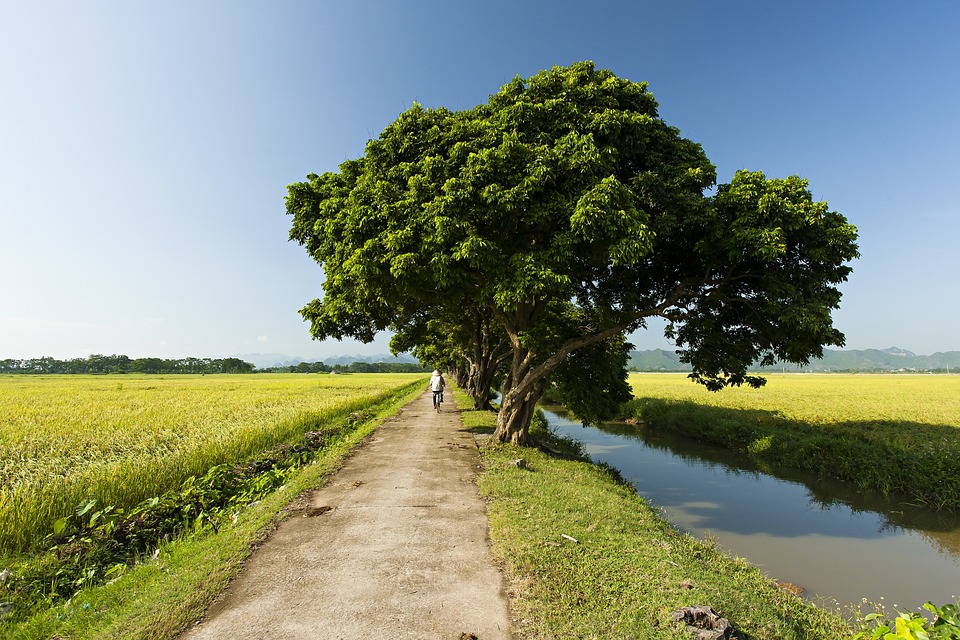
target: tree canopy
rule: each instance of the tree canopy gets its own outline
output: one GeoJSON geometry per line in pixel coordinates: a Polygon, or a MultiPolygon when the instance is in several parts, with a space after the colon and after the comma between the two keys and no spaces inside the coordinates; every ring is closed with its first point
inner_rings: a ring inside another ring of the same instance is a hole
{"type": "Polygon", "coordinates": [[[603,384],[572,397],[601,408],[604,393],[620,394],[624,386],[609,371],[623,371],[623,335],[644,327],[650,317],[663,317],[683,359],[692,365],[694,379],[715,390],[730,384],[763,384],[747,370],[757,360],[803,362],[822,354],[823,345],[843,345],[843,335],[832,326],[831,312],[839,305],[838,284],[846,280],[857,252],[855,228],[823,202],[814,202],[806,182],[800,178],[768,179],[760,172],[738,172],[728,184],[716,185],[715,169],[699,146],[659,118],[656,102],[644,83],[631,82],[586,62],[544,71],[526,80],[518,77],[476,108],[459,112],[413,105],[368,144],[362,157],[288,187],[287,212],[294,217],[290,237],[301,243],[324,270],[323,296],[301,309],[314,337],[352,337],[369,342],[378,331],[394,328],[424,347],[443,343],[427,335],[428,322],[452,324],[444,336],[471,345],[477,338],[469,323],[488,319],[510,347],[496,435],[503,441],[524,442],[532,408],[547,383],[575,379],[578,368],[603,384]]]}

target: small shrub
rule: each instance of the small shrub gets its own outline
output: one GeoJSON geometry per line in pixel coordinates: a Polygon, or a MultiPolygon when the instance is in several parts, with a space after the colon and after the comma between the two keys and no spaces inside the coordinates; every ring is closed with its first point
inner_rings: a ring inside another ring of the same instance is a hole
{"type": "Polygon", "coordinates": [[[861,630],[850,640],[960,640],[960,610],[957,605],[949,604],[938,607],[929,602],[923,607],[934,616],[932,620],[918,613],[909,613],[901,612],[892,619],[886,619],[882,609],[867,615],[860,622],[861,630]]]}

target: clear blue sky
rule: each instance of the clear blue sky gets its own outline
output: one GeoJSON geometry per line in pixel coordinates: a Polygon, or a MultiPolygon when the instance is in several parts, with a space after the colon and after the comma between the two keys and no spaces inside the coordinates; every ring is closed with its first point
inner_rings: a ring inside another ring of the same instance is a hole
{"type": "MultiPolygon", "coordinates": [[[[834,323],[847,334],[847,349],[902,347],[922,354],[960,349],[958,154],[960,147],[960,2],[832,2],[505,2],[325,2],[57,2],[0,0],[0,358],[124,353],[132,357],[226,356],[266,351],[304,357],[385,352],[385,340],[373,345],[312,342],[297,310],[320,293],[321,271],[297,244],[286,242],[289,224],[282,201],[288,184],[362,154],[366,143],[415,101],[429,107],[471,108],[514,77],[586,59],[634,81],[648,81],[666,121],[703,146],[724,182],[739,168],[761,169],[770,177],[798,174],[809,179],[813,193],[860,228],[861,252],[834,323]]],[[[669,346],[657,331],[633,336],[639,349],[669,346]]]]}

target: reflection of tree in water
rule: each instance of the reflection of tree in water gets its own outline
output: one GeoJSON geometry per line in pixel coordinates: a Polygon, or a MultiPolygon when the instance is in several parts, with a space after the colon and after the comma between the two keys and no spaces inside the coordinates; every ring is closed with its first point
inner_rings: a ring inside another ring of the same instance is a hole
{"type": "Polygon", "coordinates": [[[947,555],[955,559],[960,559],[960,529],[955,529],[952,531],[946,531],[916,530],[920,535],[931,542],[940,553],[947,555]]]}
{"type": "MultiPolygon", "coordinates": [[[[882,522],[879,532],[901,530],[914,531],[930,542],[940,553],[955,559],[960,559],[960,514],[949,511],[936,511],[909,503],[906,497],[881,494],[863,490],[849,483],[796,469],[770,466],[757,461],[748,454],[697,440],[671,432],[646,429],[638,425],[623,423],[607,423],[595,427],[603,432],[639,441],[650,448],[666,452],[684,461],[721,469],[727,473],[757,477],[765,475],[804,486],[812,503],[825,510],[835,506],[844,506],[856,513],[867,512],[877,514],[882,522]]],[[[571,420],[572,416],[566,415],[560,407],[549,407],[550,411],[571,420]]]]}
{"type": "Polygon", "coordinates": [[[759,477],[767,472],[765,467],[746,455],[708,443],[699,442],[694,439],[667,432],[661,432],[646,430],[639,426],[625,423],[605,423],[594,427],[603,432],[641,441],[650,448],[666,452],[687,462],[699,464],[712,469],[721,469],[732,474],[759,477]]]}

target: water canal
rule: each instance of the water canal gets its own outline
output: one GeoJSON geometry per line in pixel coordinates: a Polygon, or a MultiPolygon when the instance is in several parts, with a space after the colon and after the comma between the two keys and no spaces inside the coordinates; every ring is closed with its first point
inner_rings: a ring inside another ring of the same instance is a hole
{"type": "Polygon", "coordinates": [[[936,512],[904,504],[883,496],[866,493],[846,484],[796,472],[762,470],[746,455],[667,433],[647,432],[628,425],[606,425],[598,429],[570,420],[556,407],[545,413],[555,432],[581,442],[592,460],[613,466],[677,528],[702,538],[712,537],[722,548],[757,565],[771,578],[799,585],[811,601],[843,611],[864,599],[912,611],[928,600],[941,605],[960,597],[960,514],[936,512]]]}

